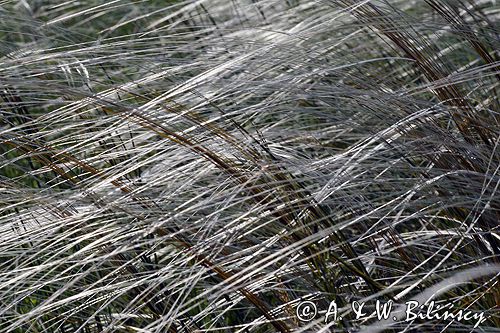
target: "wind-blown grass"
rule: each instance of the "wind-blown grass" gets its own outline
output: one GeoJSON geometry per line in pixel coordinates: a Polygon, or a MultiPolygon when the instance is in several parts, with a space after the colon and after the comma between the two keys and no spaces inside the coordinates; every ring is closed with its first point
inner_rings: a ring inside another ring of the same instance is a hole
{"type": "Polygon", "coordinates": [[[425,301],[431,296],[440,304],[454,303],[454,309],[484,312],[487,318],[476,330],[496,333],[500,324],[500,239],[499,235],[500,207],[499,8],[495,1],[452,0],[394,1],[199,0],[195,1],[6,1],[0,1],[0,332],[277,332],[474,331],[475,321],[418,320],[381,322],[373,317],[357,319],[350,306],[352,302],[392,301],[399,307],[409,300],[425,301]],[[326,323],[321,315],[307,323],[297,320],[296,307],[303,300],[313,300],[322,311],[336,300],[344,320],[326,323]]]}

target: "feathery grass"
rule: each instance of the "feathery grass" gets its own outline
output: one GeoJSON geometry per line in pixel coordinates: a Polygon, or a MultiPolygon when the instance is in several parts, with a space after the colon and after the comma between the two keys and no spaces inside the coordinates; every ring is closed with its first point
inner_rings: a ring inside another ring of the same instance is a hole
{"type": "Polygon", "coordinates": [[[500,236],[500,120],[498,95],[500,76],[500,8],[494,0],[359,1],[235,0],[158,1],[154,0],[56,1],[0,0],[0,332],[329,332],[378,331],[473,332],[475,321],[417,320],[378,321],[374,316],[356,319],[351,302],[393,301],[399,307],[409,300],[425,301],[432,295],[438,304],[454,303],[454,308],[486,313],[478,331],[497,332],[500,325],[500,236]],[[297,305],[304,300],[314,301],[322,311],[335,301],[344,320],[325,323],[324,315],[303,323],[296,316],[297,305]]]}

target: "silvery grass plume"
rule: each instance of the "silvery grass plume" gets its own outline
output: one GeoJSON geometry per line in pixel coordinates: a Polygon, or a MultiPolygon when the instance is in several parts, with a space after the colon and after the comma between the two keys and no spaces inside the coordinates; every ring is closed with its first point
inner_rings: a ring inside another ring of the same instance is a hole
{"type": "Polygon", "coordinates": [[[500,297],[500,198],[499,29],[500,6],[493,0],[346,1],[250,0],[99,0],[77,1],[0,0],[0,332],[350,332],[409,331],[432,332],[498,332],[500,297]],[[375,301],[393,302],[395,309],[414,299],[424,303],[431,298],[443,306],[452,303],[454,311],[484,312],[484,321],[431,319],[381,321],[373,314],[375,301]],[[303,300],[315,303],[320,313],[308,323],[298,320],[296,309],[303,300]],[[324,313],[334,301],[343,319],[326,321],[324,313]],[[358,318],[350,305],[366,302],[366,315],[358,318]]]}

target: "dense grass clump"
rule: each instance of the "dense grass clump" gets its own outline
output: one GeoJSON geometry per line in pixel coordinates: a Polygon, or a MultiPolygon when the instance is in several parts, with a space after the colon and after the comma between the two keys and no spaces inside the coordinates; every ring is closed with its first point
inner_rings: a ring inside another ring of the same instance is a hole
{"type": "Polygon", "coordinates": [[[500,106],[500,5],[494,0],[354,0],[350,1],[248,0],[99,0],[75,1],[1,0],[0,9],[0,332],[284,332],[498,332],[500,297],[500,106]],[[454,306],[451,312],[468,311],[484,314],[484,321],[435,318],[378,320],[374,313],[377,300],[401,309],[411,300],[454,306]],[[320,313],[309,322],[299,320],[296,309],[305,300],[315,303],[320,313]],[[325,321],[325,312],[334,301],[343,320],[325,321]],[[366,304],[362,318],[351,308],[354,301],[366,304]]]}

